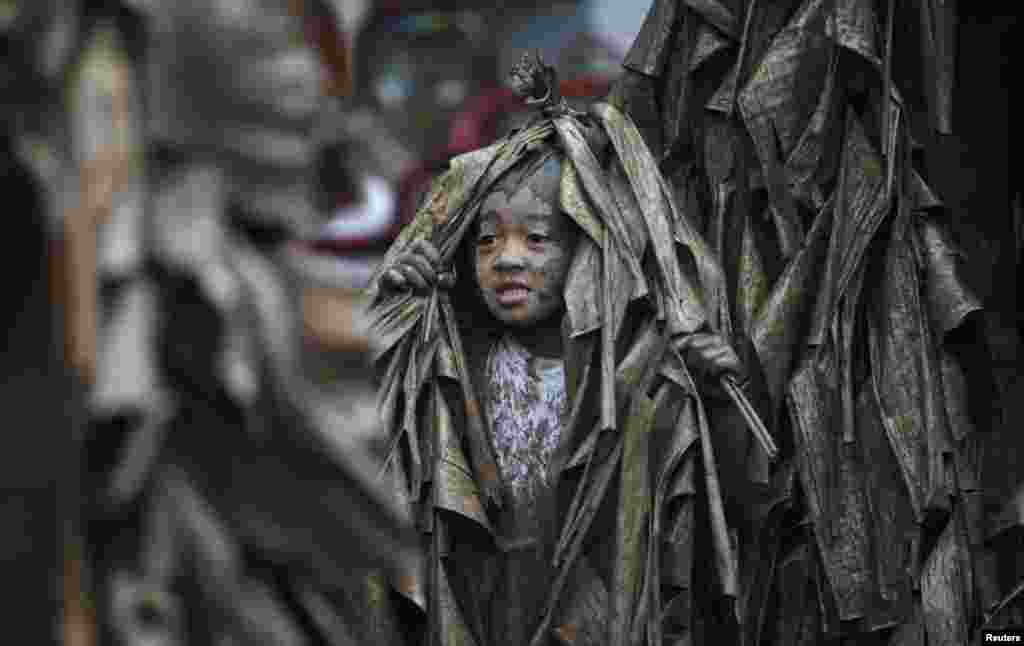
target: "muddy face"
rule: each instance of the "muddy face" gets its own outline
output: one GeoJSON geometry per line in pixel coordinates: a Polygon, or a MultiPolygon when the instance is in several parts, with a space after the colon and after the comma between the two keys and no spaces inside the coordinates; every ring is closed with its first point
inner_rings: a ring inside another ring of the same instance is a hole
{"type": "Polygon", "coordinates": [[[545,321],[563,310],[563,290],[576,241],[575,225],[558,207],[560,161],[553,157],[527,180],[514,188],[498,187],[483,203],[475,236],[475,266],[477,283],[482,297],[489,310],[503,323],[520,327],[528,327],[545,321]]]}

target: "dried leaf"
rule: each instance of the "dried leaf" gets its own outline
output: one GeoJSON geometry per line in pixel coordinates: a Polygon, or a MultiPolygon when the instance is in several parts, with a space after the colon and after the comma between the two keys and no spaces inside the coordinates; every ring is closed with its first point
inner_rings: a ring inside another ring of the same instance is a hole
{"type": "Polygon", "coordinates": [[[928,304],[929,319],[932,323],[938,338],[943,339],[952,331],[960,327],[969,315],[982,309],[981,301],[967,285],[963,277],[964,265],[962,254],[950,238],[950,233],[932,217],[923,217],[917,221],[917,243],[922,252],[923,278],[928,304]]]}
{"type": "Polygon", "coordinates": [[[729,39],[723,36],[721,31],[702,23],[698,29],[697,34],[690,57],[687,72],[695,71],[717,54],[734,45],[729,39]]]}
{"type": "Polygon", "coordinates": [[[840,149],[842,142],[841,138],[845,127],[841,105],[836,96],[836,87],[838,80],[838,56],[832,54],[825,84],[818,98],[816,106],[799,138],[785,161],[786,173],[789,179],[794,196],[806,206],[816,211],[823,206],[824,197],[821,193],[821,185],[826,184],[834,177],[842,156],[840,149]]]}
{"type": "Polygon", "coordinates": [[[849,447],[842,442],[840,415],[842,411],[840,386],[843,382],[834,351],[830,348],[822,348],[817,357],[809,361],[794,375],[789,393],[789,402],[796,429],[795,442],[801,479],[807,497],[824,566],[833,590],[840,619],[847,620],[862,618],[867,611],[873,565],[869,561],[869,520],[867,516],[862,469],[849,447]]]}
{"type": "Polygon", "coordinates": [[[768,300],[756,316],[752,327],[751,340],[755,347],[763,368],[769,392],[776,406],[781,405],[794,362],[799,356],[799,331],[809,316],[816,298],[822,263],[826,260],[827,241],[833,219],[833,207],[828,203],[819,213],[800,252],[792,259],[774,286],[768,300]]]}
{"type": "Polygon", "coordinates": [[[722,2],[714,0],[685,0],[685,4],[690,10],[695,12],[719,31],[735,40],[739,40],[741,28],[739,21],[731,9],[722,2]]]}
{"type": "Polygon", "coordinates": [[[955,80],[957,13],[955,3],[938,0],[920,0],[918,4],[921,23],[921,50],[925,68],[924,76],[925,88],[932,125],[939,133],[952,134],[952,99],[955,80]]]}
{"type": "Polygon", "coordinates": [[[873,149],[861,125],[851,112],[847,116],[846,136],[837,189],[834,196],[837,212],[833,222],[829,251],[825,268],[825,276],[810,337],[810,343],[822,344],[827,326],[831,325],[839,300],[844,297],[855,274],[863,269],[865,255],[878,230],[890,212],[890,202],[885,193],[881,169],[882,160],[873,149]]]}
{"type": "Polygon", "coordinates": [[[457,513],[473,521],[488,532],[493,531],[481,502],[481,493],[473,477],[472,471],[463,453],[459,439],[460,435],[454,424],[448,404],[439,388],[436,384],[433,388],[432,398],[435,409],[434,418],[435,431],[440,453],[437,462],[437,474],[434,481],[436,492],[436,505],[440,508],[457,513]]]}
{"type": "Polygon", "coordinates": [[[880,68],[882,59],[876,39],[879,32],[879,22],[874,6],[862,0],[835,0],[835,38],[838,44],[854,52],[871,62],[876,68],[880,68]]]}
{"type": "Polygon", "coordinates": [[[633,399],[633,408],[624,429],[622,468],[620,484],[616,534],[617,542],[609,610],[610,631],[609,644],[626,646],[632,642],[630,638],[635,621],[640,626],[646,626],[646,617],[636,614],[644,581],[644,573],[649,538],[646,531],[653,497],[650,481],[649,448],[651,427],[654,419],[654,403],[640,392],[633,399]]]}
{"type": "Polygon", "coordinates": [[[677,18],[678,3],[668,0],[655,0],[647,14],[641,29],[623,63],[624,68],[652,77],[659,77],[669,53],[669,45],[677,18]]]}
{"type": "Polygon", "coordinates": [[[445,565],[441,562],[437,567],[439,581],[436,590],[437,598],[437,624],[430,628],[437,631],[437,646],[476,646],[477,643],[463,616],[456,599],[449,584],[445,565]]]}
{"type": "Polygon", "coordinates": [[[927,559],[921,573],[921,595],[924,625],[929,644],[936,646],[958,646],[969,642],[968,624],[970,620],[966,594],[968,587],[972,585],[969,567],[969,554],[959,522],[955,519],[950,519],[927,559]]]}
{"type": "MultiPolygon", "coordinates": [[[[666,311],[660,315],[667,317],[670,336],[694,331],[707,320],[701,283],[694,284],[681,272],[673,244],[677,220],[683,216],[675,211],[657,164],[636,128],[627,117],[608,104],[597,104],[592,108],[605,125],[635,194],[637,203],[645,205],[642,217],[638,217],[647,227],[647,238],[658,265],[663,293],[667,296],[666,311]]],[[[707,250],[694,248],[693,252],[700,263],[707,250]]]]}
{"type": "Polygon", "coordinates": [[[921,299],[920,277],[909,243],[908,221],[897,222],[887,253],[885,273],[881,289],[876,292],[879,314],[869,332],[874,381],[888,435],[899,461],[910,492],[916,515],[920,520],[928,509],[940,513],[949,506],[950,483],[944,457],[950,450],[951,437],[942,397],[941,366],[931,331],[927,326],[927,313],[921,299]]]}
{"type": "Polygon", "coordinates": [[[559,642],[568,646],[598,646],[606,642],[607,635],[608,589],[585,557],[580,559],[567,596],[566,609],[560,614],[558,624],[552,632],[559,642]]]}

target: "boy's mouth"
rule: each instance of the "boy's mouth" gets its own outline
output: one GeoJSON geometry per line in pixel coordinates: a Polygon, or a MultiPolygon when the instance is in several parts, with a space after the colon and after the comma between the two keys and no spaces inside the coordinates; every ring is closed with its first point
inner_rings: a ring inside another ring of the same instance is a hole
{"type": "Polygon", "coordinates": [[[510,282],[501,285],[495,290],[498,303],[503,306],[508,307],[519,305],[526,302],[529,297],[530,289],[525,283],[517,282],[510,282]]]}

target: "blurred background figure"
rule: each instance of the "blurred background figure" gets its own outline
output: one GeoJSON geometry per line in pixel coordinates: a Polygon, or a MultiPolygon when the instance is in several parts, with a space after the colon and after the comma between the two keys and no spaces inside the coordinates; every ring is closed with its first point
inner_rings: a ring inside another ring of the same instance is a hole
{"type": "Polygon", "coordinates": [[[391,568],[411,550],[398,513],[376,481],[376,468],[359,441],[377,421],[365,357],[373,341],[341,320],[333,332],[348,339],[343,422],[318,409],[303,376],[298,351],[311,332],[301,317],[310,292],[287,241],[312,236],[328,212],[316,198],[314,127],[328,97],[349,93],[348,47],[337,5],[318,0],[283,3],[220,1],[0,2],[0,79],[4,92],[1,160],[7,192],[19,205],[8,231],[18,270],[9,273],[2,399],[8,419],[30,422],[4,457],[0,513],[5,529],[0,548],[4,577],[19,596],[5,629],[27,643],[118,644],[238,643],[255,644],[352,643],[340,595],[353,572],[391,568]],[[85,470],[75,468],[82,443],[85,470]]]}
{"type": "MultiPolygon", "coordinates": [[[[301,372],[309,388],[310,399],[322,414],[335,419],[344,427],[354,399],[376,401],[373,389],[358,388],[345,376],[353,373],[352,358],[363,356],[368,349],[368,336],[362,316],[363,302],[362,291],[378,261],[400,227],[394,202],[394,191],[385,179],[360,170],[359,157],[350,142],[338,141],[323,146],[319,153],[317,180],[321,197],[331,210],[331,219],[315,236],[292,244],[289,251],[298,275],[304,285],[302,303],[306,337],[300,353],[301,372]]],[[[349,428],[346,441],[372,443],[380,439],[371,424],[362,429],[349,428]],[[360,437],[358,430],[367,432],[360,437]]],[[[355,370],[361,374],[365,366],[361,364],[355,370]]]]}
{"type": "Polygon", "coordinates": [[[346,338],[343,393],[330,411],[321,406],[304,374],[301,351],[310,331],[304,316],[311,293],[288,243],[315,233],[333,208],[317,191],[317,122],[330,99],[348,93],[348,56],[337,6],[324,2],[225,2],[136,4],[132,29],[114,28],[114,34],[142,35],[136,50],[126,49],[128,78],[138,96],[145,169],[145,201],[123,215],[137,222],[121,231],[120,245],[135,250],[116,270],[100,272],[104,320],[86,451],[86,542],[93,573],[101,642],[117,644],[245,643],[270,644],[358,643],[345,616],[344,588],[355,574],[371,568],[390,569],[410,551],[397,511],[377,481],[374,460],[356,438],[368,436],[377,422],[366,361],[372,342],[351,320],[335,319],[333,333],[346,338]]]}
{"type": "Polygon", "coordinates": [[[357,43],[356,75],[357,103],[375,113],[386,127],[416,159],[422,159],[446,144],[451,123],[467,100],[493,86],[498,75],[496,42],[482,13],[469,9],[450,11],[409,10],[408,3],[383,3],[376,7],[370,19],[361,30],[357,43]]]}

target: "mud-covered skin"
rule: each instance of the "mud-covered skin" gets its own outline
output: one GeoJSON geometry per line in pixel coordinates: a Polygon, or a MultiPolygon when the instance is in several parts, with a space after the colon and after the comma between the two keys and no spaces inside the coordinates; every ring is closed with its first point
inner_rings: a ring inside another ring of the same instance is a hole
{"type": "Polygon", "coordinates": [[[569,217],[559,209],[558,192],[560,173],[560,158],[552,157],[527,179],[517,186],[506,183],[490,194],[482,205],[474,238],[475,252],[475,274],[481,297],[491,313],[502,323],[519,327],[530,327],[546,321],[561,310],[564,304],[563,291],[576,242],[576,230],[569,217]]]}
{"type": "Polygon", "coordinates": [[[683,352],[689,366],[693,367],[704,381],[710,393],[719,397],[727,396],[716,383],[721,376],[729,375],[741,381],[746,379],[743,365],[735,351],[718,333],[700,332],[685,337],[676,343],[676,348],[683,352]]]}
{"type": "Polygon", "coordinates": [[[392,289],[399,290],[414,288],[421,291],[429,289],[435,281],[440,260],[440,256],[435,247],[425,240],[420,240],[413,244],[410,250],[397,258],[393,266],[382,275],[383,283],[392,289]]]}

